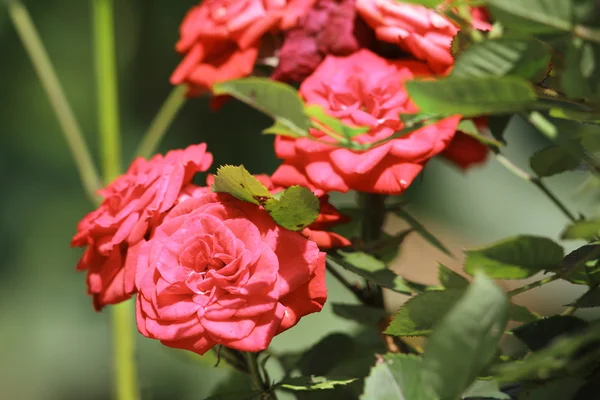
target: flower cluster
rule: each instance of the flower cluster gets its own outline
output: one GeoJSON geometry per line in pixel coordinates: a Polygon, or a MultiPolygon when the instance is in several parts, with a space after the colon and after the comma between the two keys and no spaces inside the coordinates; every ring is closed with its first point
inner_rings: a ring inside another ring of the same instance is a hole
{"type": "MultiPolygon", "coordinates": [[[[87,271],[88,290],[97,311],[136,295],[138,331],[171,347],[187,349],[202,354],[217,344],[245,351],[261,351],[268,346],[273,336],[295,325],[302,316],[321,310],[326,299],[324,250],[351,245],[348,239],[329,230],[348,219],[329,203],[329,192],[354,190],[367,193],[402,194],[432,157],[442,154],[463,168],[486,159],[487,149],[472,138],[457,131],[461,116],[452,116],[399,137],[391,136],[405,127],[401,115],[419,112],[404,87],[407,80],[445,75],[452,69],[451,43],[459,28],[446,17],[422,6],[390,0],[206,0],[191,9],[182,24],[176,50],[185,56],[170,78],[173,84],[187,84],[189,97],[209,92],[215,83],[258,73],[258,68],[266,68],[273,80],[300,83],[299,93],[306,103],[316,105],[348,125],[368,128],[350,139],[357,145],[374,145],[365,151],[339,146],[332,137],[315,127],[304,137],[277,136],[274,151],[283,162],[272,176],[255,176],[273,195],[293,185],[307,186],[320,200],[320,215],[311,225],[297,233],[278,225],[262,206],[237,199],[228,193],[212,193],[213,176],[209,174],[205,187],[193,184],[195,174],[209,170],[213,159],[203,143],[149,159],[136,158],[129,170],[100,192],[104,202],[81,221],[71,245],[86,248],[77,268],[87,271]]],[[[489,29],[480,12],[474,12],[474,28],[489,29]]]]}

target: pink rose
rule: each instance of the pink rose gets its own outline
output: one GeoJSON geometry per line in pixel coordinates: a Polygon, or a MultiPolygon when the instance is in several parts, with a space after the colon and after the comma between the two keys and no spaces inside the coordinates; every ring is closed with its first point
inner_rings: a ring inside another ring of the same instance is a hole
{"type": "Polygon", "coordinates": [[[167,346],[185,349],[203,354],[217,344],[244,351],[258,351],[266,349],[274,336],[295,325],[302,316],[321,310],[326,298],[325,275],[325,254],[320,252],[316,244],[293,232],[278,226],[262,208],[239,200],[227,194],[208,193],[182,202],[167,215],[150,240],[141,247],[135,283],[138,289],[137,304],[137,323],[139,331],[145,336],[157,339],[167,346]]]}
{"type": "MultiPolygon", "coordinates": [[[[285,161],[273,175],[273,181],[279,185],[286,186],[297,184],[315,188],[326,192],[354,190],[371,193],[396,194],[403,192],[420,172],[425,162],[445,149],[454,135],[460,116],[446,119],[363,152],[354,151],[336,146],[333,139],[320,131],[312,129],[310,135],[333,145],[321,144],[307,138],[296,139],[279,135],[275,140],[276,155],[285,161]]],[[[300,87],[300,93],[307,103],[320,105],[328,113],[353,126],[369,126],[369,132],[350,139],[361,144],[371,143],[388,138],[403,127],[399,113],[415,113],[419,110],[408,97],[403,83],[417,76],[432,76],[431,72],[425,64],[414,61],[388,61],[367,50],[362,50],[346,57],[329,56],[300,87]]]]}
{"type": "MultiPolygon", "coordinates": [[[[359,14],[375,32],[377,39],[398,45],[401,49],[410,53],[418,59],[426,62],[436,74],[446,74],[454,62],[450,49],[452,40],[459,30],[451,21],[432,10],[417,4],[404,3],[396,0],[356,0],[356,7],[359,14]]],[[[483,18],[484,14],[478,10],[474,15],[474,26],[478,29],[489,29],[489,25],[478,18],[483,18]]]]}
{"type": "Polygon", "coordinates": [[[260,38],[269,31],[275,32],[283,27],[291,28],[302,14],[307,11],[315,0],[205,0],[188,12],[180,28],[180,39],[175,47],[178,52],[186,56],[171,76],[171,84],[188,84],[189,90],[188,95],[197,95],[210,89],[214,83],[247,76],[252,72],[259,52],[260,38]]]}
{"type": "Polygon", "coordinates": [[[99,310],[108,304],[116,304],[128,298],[134,291],[135,257],[142,239],[158,225],[167,211],[172,208],[180,194],[181,189],[190,182],[196,172],[207,170],[212,162],[212,155],[206,152],[206,144],[191,145],[187,149],[168,152],[165,156],[157,155],[148,161],[142,158],[137,158],[126,172],[99,192],[105,199],[98,208],[84,217],[77,226],[77,233],[72,240],[71,246],[87,247],[76,269],[88,271],[87,280],[89,294],[93,296],[94,307],[99,310]]]}

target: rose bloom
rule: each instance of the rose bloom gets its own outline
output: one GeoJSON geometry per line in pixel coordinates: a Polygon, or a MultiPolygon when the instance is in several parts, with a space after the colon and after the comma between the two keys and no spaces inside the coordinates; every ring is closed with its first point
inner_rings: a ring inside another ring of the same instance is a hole
{"type": "MultiPolygon", "coordinates": [[[[398,45],[401,49],[410,53],[418,59],[427,62],[431,69],[438,74],[446,74],[454,63],[454,59],[450,51],[452,39],[459,30],[451,21],[432,10],[417,4],[404,3],[396,0],[356,0],[357,12],[375,32],[377,39],[398,45]]],[[[473,18],[473,26],[478,29],[486,30],[490,29],[490,25],[481,19],[486,17],[485,10],[481,9],[474,9],[473,18]]]]}
{"type": "Polygon", "coordinates": [[[137,323],[139,331],[145,336],[159,340],[166,346],[190,350],[202,355],[217,344],[244,351],[258,351],[266,349],[274,336],[295,325],[301,317],[321,310],[326,299],[325,272],[325,253],[320,253],[316,244],[297,233],[278,226],[262,207],[239,200],[228,194],[220,193],[209,193],[182,201],[167,215],[150,240],[142,246],[138,260],[136,283],[138,290],[137,303],[137,323]]]}
{"type": "Polygon", "coordinates": [[[242,77],[249,75],[252,71],[259,52],[260,40],[265,33],[293,27],[300,16],[307,12],[315,0],[205,0],[188,12],[180,28],[180,39],[176,45],[176,50],[185,56],[183,60],[170,77],[172,85],[185,83],[189,85],[188,95],[197,95],[210,89],[214,83],[242,77]]]}
{"type": "Polygon", "coordinates": [[[190,182],[196,172],[207,170],[212,162],[212,155],[206,151],[206,144],[191,145],[184,150],[169,151],[165,156],[157,155],[148,161],[142,158],[134,160],[127,172],[98,192],[104,199],[98,208],[84,217],[79,223],[71,245],[78,247],[87,247],[77,266],[77,270],[88,270],[87,278],[88,292],[92,296],[95,309],[99,310],[108,304],[116,304],[128,298],[134,291],[135,259],[141,240],[159,224],[166,212],[174,206],[182,188],[190,182]]]}
{"type": "MultiPolygon", "coordinates": [[[[326,191],[342,191],[355,190],[369,193],[398,194],[404,191],[421,171],[425,162],[445,149],[454,135],[460,116],[448,118],[363,152],[349,150],[338,146],[319,143],[307,138],[275,137],[275,149],[278,157],[284,159],[284,163],[275,171],[272,177],[274,183],[285,187],[298,184],[326,191]]],[[[388,138],[403,127],[399,114],[419,112],[415,104],[409,99],[404,87],[404,82],[418,76],[432,76],[426,64],[415,61],[388,61],[367,50],[362,50],[346,57],[329,56],[300,87],[300,93],[307,103],[320,105],[329,114],[350,125],[370,127],[368,132],[354,137],[353,141],[363,144],[371,143],[388,138]]],[[[311,129],[310,134],[319,140],[335,143],[334,139],[315,129],[311,129]]]]}
{"type": "MultiPolygon", "coordinates": [[[[489,152],[489,150],[487,146],[476,139],[460,131],[458,131],[447,148],[440,155],[447,160],[451,162],[463,170],[466,170],[476,165],[484,163],[487,159],[489,152]]],[[[480,117],[474,119],[475,124],[480,130],[487,128],[487,117],[480,117]]]]}

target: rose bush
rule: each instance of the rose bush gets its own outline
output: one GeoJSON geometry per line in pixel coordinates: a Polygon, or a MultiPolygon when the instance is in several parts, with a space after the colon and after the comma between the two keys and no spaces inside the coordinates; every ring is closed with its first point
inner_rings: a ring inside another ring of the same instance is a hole
{"type": "Polygon", "coordinates": [[[259,351],[267,348],[273,336],[295,325],[302,316],[321,310],[326,299],[325,274],[325,254],[320,252],[316,244],[297,233],[279,227],[261,207],[239,200],[228,194],[207,193],[183,201],[170,211],[151,239],[141,247],[137,268],[136,285],[139,292],[137,298],[137,323],[139,331],[145,336],[159,340],[167,346],[189,350],[202,354],[217,344],[244,351],[259,351]]]}
{"type": "MultiPolygon", "coordinates": [[[[363,152],[334,146],[335,141],[324,133],[312,128],[310,133],[313,137],[333,144],[318,143],[308,138],[294,138],[279,136],[275,139],[275,150],[278,157],[284,159],[283,165],[278,168],[272,177],[274,184],[285,186],[299,184],[325,191],[342,191],[354,190],[372,193],[398,194],[404,191],[421,171],[425,162],[445,149],[454,135],[460,117],[450,117],[363,152]]],[[[413,61],[394,61],[386,60],[367,50],[361,50],[347,57],[328,56],[312,75],[305,80],[300,88],[300,93],[307,103],[321,106],[328,113],[351,125],[370,127],[368,132],[352,138],[354,142],[362,144],[371,143],[388,138],[403,127],[399,114],[419,112],[417,108],[408,97],[403,83],[415,77],[431,76],[433,72],[424,63],[413,61]]]]}
{"type": "Polygon", "coordinates": [[[212,162],[212,155],[206,151],[206,144],[191,145],[184,150],[169,151],[165,156],[157,155],[148,160],[137,158],[131,165],[127,172],[116,179],[99,193],[104,199],[98,208],[87,215],[78,223],[76,235],[72,238],[72,246],[87,247],[77,266],[78,270],[88,270],[87,280],[88,290],[93,297],[94,306],[98,311],[108,304],[114,304],[129,298],[134,291],[135,260],[140,241],[158,225],[167,211],[173,207],[183,187],[190,183],[195,173],[208,170],[212,162]]]}
{"type": "Polygon", "coordinates": [[[251,73],[259,53],[261,36],[270,31],[275,32],[281,29],[289,29],[297,23],[298,18],[309,10],[315,0],[206,0],[189,11],[180,28],[180,39],[176,45],[176,50],[185,56],[183,60],[172,74],[171,84],[187,83],[189,90],[187,95],[196,95],[209,90],[214,83],[245,76],[251,73]]]}

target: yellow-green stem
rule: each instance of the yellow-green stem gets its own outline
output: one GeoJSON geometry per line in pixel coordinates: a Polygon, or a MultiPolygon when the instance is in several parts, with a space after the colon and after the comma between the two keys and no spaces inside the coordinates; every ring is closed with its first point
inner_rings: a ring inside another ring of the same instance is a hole
{"type": "Polygon", "coordinates": [[[94,34],[94,43],[97,91],[98,122],[103,176],[106,184],[120,174],[121,164],[120,132],[117,69],[115,47],[115,36],[114,17],[115,13],[114,0],[92,0],[93,6],[94,34]]]}
{"type": "Polygon", "coordinates": [[[19,1],[14,0],[7,2],[8,11],[11,18],[35,69],[58,120],[78,170],[83,187],[90,199],[95,203],[97,199],[96,191],[101,187],[99,176],[79,125],[72,110],[33,22],[25,6],[19,1]]]}
{"type": "Polygon", "coordinates": [[[134,317],[133,301],[126,301],[111,307],[111,315],[113,346],[113,358],[115,378],[116,400],[139,400],[137,373],[135,362],[135,340],[133,323],[134,317]]]}
{"type": "Polygon", "coordinates": [[[161,107],[144,136],[136,153],[136,156],[148,158],[155,152],[166,132],[185,103],[186,98],[185,93],[187,89],[184,85],[175,86],[161,107]]]}
{"type": "MultiPolygon", "coordinates": [[[[103,177],[106,183],[110,182],[121,173],[121,159],[118,94],[118,82],[115,49],[114,8],[114,0],[92,0],[94,21],[94,41],[96,72],[98,119],[98,127],[100,143],[103,177]]],[[[115,394],[117,400],[139,400],[139,396],[137,375],[135,359],[135,341],[133,325],[133,313],[132,302],[124,302],[111,307],[111,315],[113,350],[113,358],[115,378],[115,394]]]]}

